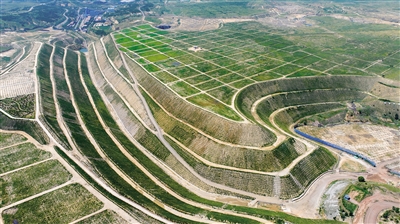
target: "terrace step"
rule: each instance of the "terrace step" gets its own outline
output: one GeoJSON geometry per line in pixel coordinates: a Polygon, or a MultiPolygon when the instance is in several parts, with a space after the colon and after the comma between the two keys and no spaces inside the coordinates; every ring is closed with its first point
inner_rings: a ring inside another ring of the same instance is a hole
{"type": "Polygon", "coordinates": [[[307,149],[305,145],[306,144],[304,144],[299,141],[295,140],[294,147],[297,153],[301,155],[301,154],[305,153],[307,149]]]}
{"type": "Polygon", "coordinates": [[[296,184],[300,189],[304,189],[304,188],[300,182],[290,173],[289,174],[296,184]]]}
{"type": "Polygon", "coordinates": [[[273,190],[274,197],[280,198],[281,184],[280,176],[276,175],[274,179],[274,183],[273,190]]]}

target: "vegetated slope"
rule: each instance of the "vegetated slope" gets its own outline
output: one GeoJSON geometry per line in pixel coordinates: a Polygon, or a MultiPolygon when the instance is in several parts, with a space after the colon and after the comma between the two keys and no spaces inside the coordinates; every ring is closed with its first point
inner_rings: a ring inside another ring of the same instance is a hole
{"type": "MultiPolygon", "coordinates": [[[[53,133],[55,138],[59,140],[64,146],[68,146],[68,143],[57,121],[55,104],[53,96],[53,88],[50,76],[52,71],[50,71],[51,67],[50,64],[53,59],[54,55],[57,55],[56,60],[60,61],[62,57],[58,52],[53,55],[53,47],[47,44],[43,44],[38,55],[37,72],[39,90],[40,98],[40,107],[42,116],[39,118],[45,122],[43,122],[53,133]]],[[[55,63],[56,67],[58,68],[60,63],[55,63]]]]}
{"type": "Polygon", "coordinates": [[[131,69],[137,76],[138,81],[143,88],[164,108],[175,117],[201,130],[205,133],[218,139],[229,143],[260,147],[272,144],[276,138],[273,133],[257,125],[248,123],[239,123],[228,120],[210,112],[203,110],[198,107],[188,103],[174,93],[150,75],[137,64],[128,57],[125,57],[131,69]]]}
{"type": "Polygon", "coordinates": [[[125,67],[121,58],[121,56],[113,41],[111,36],[109,35],[108,35],[102,39],[106,48],[107,53],[109,57],[112,61],[116,68],[117,69],[122,73],[125,78],[132,82],[134,82],[133,81],[125,67]]]}
{"type": "Polygon", "coordinates": [[[257,111],[264,114],[269,115],[274,111],[278,109],[290,106],[304,105],[318,103],[332,102],[353,101],[360,101],[368,95],[362,92],[344,89],[339,89],[331,90],[316,90],[310,91],[294,92],[284,93],[276,95],[266,98],[260,102],[259,107],[257,111]]]}
{"type": "MultiPolygon", "coordinates": [[[[343,103],[329,103],[313,104],[290,107],[285,110],[281,111],[276,114],[274,118],[277,124],[285,131],[289,132],[289,127],[300,119],[308,116],[325,112],[337,109],[342,109],[346,107],[343,103]]],[[[261,110],[262,106],[260,105],[257,109],[258,114],[265,122],[269,121],[269,117],[261,110]]]]}
{"type": "MultiPolygon", "coordinates": [[[[254,102],[261,98],[275,93],[299,91],[310,91],[321,89],[329,90],[342,89],[357,91],[369,91],[372,87],[380,78],[374,77],[350,76],[325,76],[323,77],[306,77],[291,79],[286,79],[274,80],[256,84],[249,86],[239,93],[236,99],[236,105],[239,111],[243,113],[248,119],[253,119],[251,113],[251,107],[253,106],[254,102]]],[[[348,95],[350,101],[351,99],[352,95],[348,95]]],[[[334,99],[334,95],[331,95],[332,99],[334,99]]],[[[313,100],[308,98],[307,100],[313,100]]]]}
{"type": "Polygon", "coordinates": [[[188,148],[186,150],[192,151],[207,160],[214,163],[233,167],[263,171],[276,171],[285,168],[294,159],[299,155],[295,147],[294,141],[286,141],[273,150],[264,150],[244,148],[218,143],[197,132],[188,126],[176,120],[171,119],[151,98],[147,98],[149,106],[158,122],[165,132],[176,141],[181,143],[188,148]],[[280,155],[282,150],[286,150],[291,153],[282,161],[280,155]]]}
{"type": "MultiPolygon", "coordinates": [[[[101,41],[97,41],[94,45],[94,49],[96,50],[96,55],[93,54],[91,55],[96,57],[101,71],[99,75],[104,75],[107,80],[112,84],[118,93],[124,97],[125,101],[127,101],[140,118],[140,119],[144,121],[147,126],[154,129],[147,115],[143,104],[140,99],[134,91],[132,86],[130,82],[131,79],[128,74],[124,75],[119,75],[120,69],[116,70],[112,65],[106,56],[112,57],[110,56],[114,56],[114,61],[118,59],[119,64],[121,59],[119,54],[117,55],[107,55],[103,48],[101,41]]],[[[105,46],[107,47],[109,44],[108,42],[105,46]]],[[[126,73],[127,71],[123,69],[126,73]]],[[[114,54],[116,53],[112,51],[114,54]]],[[[101,78],[101,76],[98,77],[101,78]]]]}

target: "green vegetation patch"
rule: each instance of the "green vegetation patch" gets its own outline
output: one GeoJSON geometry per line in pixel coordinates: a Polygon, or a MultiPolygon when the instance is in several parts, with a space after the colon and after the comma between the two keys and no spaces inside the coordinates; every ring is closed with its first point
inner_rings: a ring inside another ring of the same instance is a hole
{"type": "Polygon", "coordinates": [[[209,94],[227,104],[230,105],[232,100],[233,95],[236,93],[236,90],[228,86],[221,86],[221,87],[214,89],[208,92],[209,94]]]}
{"type": "Polygon", "coordinates": [[[296,71],[302,68],[300,67],[295,65],[289,64],[285,64],[287,65],[284,65],[280,67],[273,70],[275,72],[283,75],[287,75],[296,71]]]}
{"type": "Polygon", "coordinates": [[[195,84],[207,81],[211,79],[210,77],[206,75],[200,74],[200,75],[189,78],[185,80],[187,82],[191,84],[195,84]]]}
{"type": "Polygon", "coordinates": [[[185,67],[181,67],[169,70],[170,72],[178,77],[183,78],[191,77],[192,76],[197,75],[200,73],[189,66],[183,66],[185,67]]]}
{"type": "Polygon", "coordinates": [[[299,70],[288,76],[286,77],[294,77],[311,76],[324,75],[324,73],[318,72],[305,68],[300,70],[299,70]]]}
{"type": "Polygon", "coordinates": [[[362,69],[365,68],[371,64],[372,63],[367,61],[355,59],[353,58],[354,59],[350,59],[342,63],[344,65],[346,65],[362,69]]]}
{"type": "Polygon", "coordinates": [[[115,212],[111,210],[106,210],[102,212],[101,212],[83,220],[77,223],[80,224],[97,224],[101,223],[105,224],[107,223],[124,224],[128,224],[128,221],[125,220],[115,212]]]}
{"type": "Polygon", "coordinates": [[[314,63],[319,62],[317,61],[321,60],[320,58],[313,56],[309,56],[302,58],[293,62],[292,63],[302,66],[307,66],[314,63]]]}
{"type": "Polygon", "coordinates": [[[379,64],[375,64],[366,69],[367,71],[372,72],[376,74],[380,74],[389,69],[391,67],[386,65],[381,64],[377,63],[379,64]]]}
{"type": "Polygon", "coordinates": [[[192,65],[196,63],[203,62],[203,59],[196,57],[192,55],[184,54],[186,55],[179,56],[174,59],[176,59],[181,62],[189,65],[192,65]]]}
{"type": "Polygon", "coordinates": [[[233,85],[234,87],[239,89],[251,84],[255,82],[254,81],[249,79],[245,79],[237,82],[231,83],[232,87],[233,85]]]}
{"type": "Polygon", "coordinates": [[[18,145],[0,150],[0,173],[6,172],[38,162],[51,157],[51,153],[37,148],[34,144],[30,143],[24,143],[19,145],[18,145]]]}
{"type": "Polygon", "coordinates": [[[149,72],[155,72],[160,71],[160,68],[153,64],[146,64],[142,66],[149,72]]]}
{"type": "Polygon", "coordinates": [[[1,148],[14,144],[22,142],[28,140],[25,137],[19,134],[9,133],[1,133],[0,131],[0,148],[1,148]]]}
{"type": "Polygon", "coordinates": [[[246,68],[245,68],[239,71],[238,72],[238,73],[247,77],[255,75],[259,73],[261,73],[265,71],[265,69],[261,67],[255,66],[251,66],[246,68]]]}
{"type": "Polygon", "coordinates": [[[224,66],[223,67],[231,65],[236,63],[236,60],[233,60],[226,57],[222,57],[212,60],[214,63],[220,66],[224,66]]]}
{"type": "Polygon", "coordinates": [[[196,85],[196,87],[200,88],[202,90],[208,90],[222,85],[224,84],[218,81],[213,79],[214,80],[212,80],[196,85]]]}
{"type": "Polygon", "coordinates": [[[235,81],[242,80],[243,78],[243,77],[237,74],[234,73],[230,74],[229,74],[225,76],[224,76],[217,79],[225,83],[230,83],[235,81]]]}
{"type": "Polygon", "coordinates": [[[0,206],[3,207],[28,197],[57,186],[69,180],[72,176],[57,160],[50,160],[43,163],[38,164],[6,175],[0,178],[1,194],[2,201],[0,206]]]}
{"type": "Polygon", "coordinates": [[[382,73],[382,76],[389,79],[400,81],[400,68],[391,68],[382,73]]]}
{"type": "Polygon", "coordinates": [[[348,214],[350,216],[354,216],[355,212],[358,207],[358,205],[354,204],[351,202],[347,200],[342,197],[342,200],[341,198],[342,206],[348,211],[344,214],[348,214]]]}
{"type": "Polygon", "coordinates": [[[128,49],[132,51],[135,51],[147,49],[149,48],[145,45],[141,44],[136,44],[130,47],[125,47],[128,49]]]}
{"type": "Polygon", "coordinates": [[[202,63],[198,63],[193,66],[196,69],[202,72],[206,73],[208,72],[216,69],[219,68],[219,67],[215,65],[208,62],[200,62],[202,63]]]}
{"type": "Polygon", "coordinates": [[[154,55],[159,54],[159,52],[150,49],[150,50],[139,52],[138,55],[141,55],[139,56],[144,57],[154,55]]]}
{"type": "Polygon", "coordinates": [[[194,96],[187,99],[189,101],[203,108],[205,108],[230,119],[238,121],[243,120],[237,114],[234,110],[218,101],[209,96],[205,94],[201,94],[194,96]]]}
{"type": "Polygon", "coordinates": [[[326,60],[321,60],[308,66],[310,68],[321,71],[324,71],[331,68],[336,65],[337,65],[336,63],[326,60]]]}
{"type": "Polygon", "coordinates": [[[278,78],[282,76],[280,75],[279,75],[273,72],[265,72],[267,73],[262,73],[256,76],[252,77],[253,80],[258,81],[265,81],[278,78]]]}
{"type": "Polygon", "coordinates": [[[265,58],[259,58],[260,62],[260,66],[261,66],[266,70],[270,70],[275,68],[284,64],[285,63],[271,58],[263,57],[265,58]]]}
{"type": "Polygon", "coordinates": [[[161,71],[162,72],[153,73],[154,76],[164,83],[167,83],[172,82],[178,80],[178,79],[167,72],[161,71]]]}
{"type": "Polygon", "coordinates": [[[164,52],[161,50],[160,51],[164,53],[170,57],[175,57],[173,58],[183,56],[187,54],[186,52],[180,50],[176,50],[164,52]]]}
{"type": "Polygon", "coordinates": [[[221,69],[217,69],[206,73],[208,75],[212,77],[217,77],[225,75],[229,73],[230,73],[230,71],[224,68],[219,68],[221,69]]]}
{"type": "Polygon", "coordinates": [[[21,223],[68,223],[94,212],[102,208],[103,204],[87,190],[79,184],[71,184],[59,189],[11,208],[4,211],[2,215],[4,219],[5,223],[11,223],[15,220],[21,223]]]}
{"type": "Polygon", "coordinates": [[[135,41],[131,39],[131,38],[123,36],[119,36],[119,38],[116,38],[115,42],[122,45],[123,44],[128,42],[132,42],[135,41]]]}
{"type": "Polygon", "coordinates": [[[169,58],[168,56],[161,54],[156,54],[158,55],[153,55],[145,57],[145,58],[151,62],[155,62],[165,60],[169,58]]]}
{"type": "Polygon", "coordinates": [[[201,92],[197,89],[196,89],[185,82],[183,81],[178,81],[180,82],[176,82],[169,86],[180,95],[184,97],[192,95],[196,93],[201,92]]]}

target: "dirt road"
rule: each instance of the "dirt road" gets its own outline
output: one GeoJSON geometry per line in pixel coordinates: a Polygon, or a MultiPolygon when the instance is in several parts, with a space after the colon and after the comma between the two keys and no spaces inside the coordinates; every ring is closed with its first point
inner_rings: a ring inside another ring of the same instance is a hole
{"type": "Polygon", "coordinates": [[[369,207],[366,212],[364,218],[364,224],[370,224],[377,223],[378,217],[380,212],[384,210],[391,209],[393,205],[398,207],[400,203],[400,201],[396,202],[384,201],[378,201],[370,204],[369,207]]]}
{"type": "Polygon", "coordinates": [[[373,195],[364,199],[364,200],[360,202],[354,218],[353,223],[363,223],[368,224],[377,223],[377,218],[380,212],[393,206],[400,206],[400,196],[392,194],[384,194],[379,191],[375,191],[373,195]]]}

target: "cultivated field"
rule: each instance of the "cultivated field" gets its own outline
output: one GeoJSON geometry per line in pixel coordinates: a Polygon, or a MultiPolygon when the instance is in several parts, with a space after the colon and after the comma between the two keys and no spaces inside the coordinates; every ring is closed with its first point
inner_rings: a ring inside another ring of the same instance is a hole
{"type": "Polygon", "coordinates": [[[123,223],[127,223],[123,218],[115,214],[115,210],[101,210],[104,204],[95,195],[99,196],[98,192],[94,191],[90,188],[83,187],[80,183],[83,183],[78,175],[71,173],[72,169],[64,166],[67,164],[62,160],[60,161],[51,147],[39,145],[31,136],[17,134],[0,131],[0,179],[1,193],[0,210],[2,223],[11,223],[16,221],[20,223],[65,223],[77,220],[84,222],[85,224],[88,217],[88,223],[92,223],[91,219],[99,221],[105,221],[123,223]]]}
{"type": "Polygon", "coordinates": [[[377,71],[364,68],[376,67],[380,66],[389,68],[389,59],[379,62],[375,61],[379,56],[365,60],[358,60],[336,55],[334,51],[329,53],[321,53],[310,47],[299,46],[294,42],[283,39],[282,32],[277,34],[275,30],[267,29],[256,23],[227,24],[221,29],[212,31],[196,32],[171,32],[159,30],[148,25],[137,26],[114,33],[114,37],[120,50],[124,51],[134,60],[140,64],[156,78],[189,102],[233,120],[242,120],[237,114],[234,109],[233,97],[236,92],[250,84],[283,77],[321,76],[330,75],[380,75],[383,70],[377,71]],[[196,51],[190,50],[194,47],[201,50],[196,51]]]}
{"type": "Polygon", "coordinates": [[[5,223],[10,223],[14,220],[23,223],[67,223],[75,220],[93,212],[94,212],[102,207],[102,203],[83,187],[78,184],[71,184],[44,195],[3,211],[2,215],[5,223]]]}

